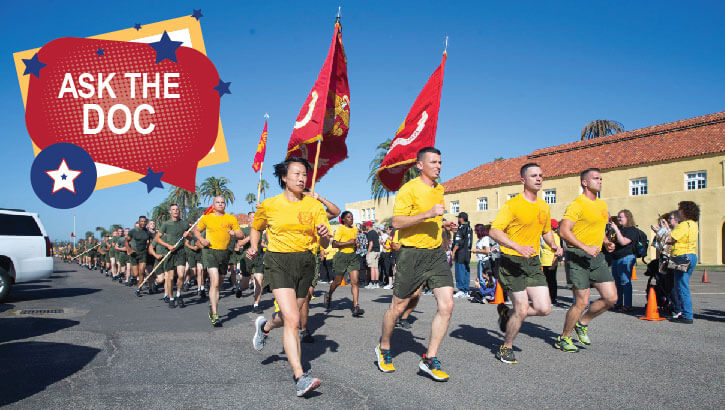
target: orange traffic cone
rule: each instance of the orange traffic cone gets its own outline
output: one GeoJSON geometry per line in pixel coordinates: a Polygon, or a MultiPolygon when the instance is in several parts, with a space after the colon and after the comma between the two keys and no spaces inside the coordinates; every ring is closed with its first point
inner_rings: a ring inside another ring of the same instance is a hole
{"type": "Polygon", "coordinates": [[[636,274],[636,266],[633,266],[631,280],[637,280],[638,278],[636,274]]]}
{"type": "Polygon", "coordinates": [[[342,281],[340,286],[344,287],[348,286],[345,280],[345,276],[343,275],[342,281]]]}
{"type": "Polygon", "coordinates": [[[504,303],[504,298],[503,291],[501,287],[499,282],[497,282],[495,294],[495,298],[494,299],[490,304],[500,304],[504,303]]]}
{"type": "Polygon", "coordinates": [[[645,317],[639,317],[642,319],[652,321],[661,321],[666,319],[660,317],[657,306],[656,295],[654,288],[650,286],[649,291],[648,300],[646,309],[646,313],[645,317]]]}
{"type": "Polygon", "coordinates": [[[702,283],[710,283],[709,279],[708,278],[707,270],[705,268],[702,278],[702,283]]]}

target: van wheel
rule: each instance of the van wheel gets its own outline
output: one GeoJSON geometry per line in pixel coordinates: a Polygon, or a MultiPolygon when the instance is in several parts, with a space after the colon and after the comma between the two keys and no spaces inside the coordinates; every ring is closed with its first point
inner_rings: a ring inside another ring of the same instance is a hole
{"type": "Polygon", "coordinates": [[[0,302],[3,302],[6,298],[10,291],[11,285],[11,278],[9,274],[5,268],[0,266],[0,302]]]}

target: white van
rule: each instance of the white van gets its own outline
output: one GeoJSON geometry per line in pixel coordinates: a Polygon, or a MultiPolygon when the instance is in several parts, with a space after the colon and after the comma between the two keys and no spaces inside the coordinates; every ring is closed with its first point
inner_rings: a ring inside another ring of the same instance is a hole
{"type": "Polygon", "coordinates": [[[53,271],[52,245],[37,214],[20,210],[0,209],[0,303],[6,298],[12,285],[16,283],[26,282],[49,277],[53,271]]]}

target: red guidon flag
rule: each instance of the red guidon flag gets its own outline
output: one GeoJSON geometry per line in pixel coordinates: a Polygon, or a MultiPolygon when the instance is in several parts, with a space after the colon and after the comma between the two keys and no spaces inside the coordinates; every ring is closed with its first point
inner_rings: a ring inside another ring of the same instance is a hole
{"type": "Polygon", "coordinates": [[[444,52],[440,65],[432,74],[415,101],[409,112],[393,138],[388,152],[382,161],[381,165],[375,174],[387,191],[396,191],[402,186],[405,171],[415,163],[417,151],[422,148],[435,145],[435,139],[445,64],[448,54],[444,52]]]}
{"type": "MultiPolygon", "coordinates": [[[[316,181],[320,180],[333,166],[347,158],[347,148],[345,142],[349,127],[349,88],[347,74],[347,62],[341,38],[341,27],[338,20],[335,25],[331,46],[326,59],[316,81],[303,106],[297,118],[288,146],[287,158],[294,157],[303,157],[314,165],[317,148],[317,140],[321,141],[319,158],[317,168],[316,181]]],[[[313,177],[311,172],[308,176],[307,186],[311,187],[313,177]]]]}
{"type": "Polygon", "coordinates": [[[265,157],[267,140],[267,121],[265,121],[264,128],[260,137],[260,138],[252,167],[255,173],[260,171],[263,162],[265,157]]]}

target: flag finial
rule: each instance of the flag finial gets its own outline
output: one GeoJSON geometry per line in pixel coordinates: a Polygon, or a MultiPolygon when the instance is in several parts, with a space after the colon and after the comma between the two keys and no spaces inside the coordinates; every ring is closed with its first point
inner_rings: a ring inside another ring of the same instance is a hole
{"type": "Polygon", "coordinates": [[[338,7],[338,12],[336,18],[338,20],[340,19],[341,15],[341,6],[338,7]]]}
{"type": "Polygon", "coordinates": [[[268,113],[265,113],[264,118],[267,119],[270,117],[268,113]]]}
{"type": "Polygon", "coordinates": [[[448,36],[446,34],[445,40],[444,53],[447,53],[448,40],[448,36]]]}

